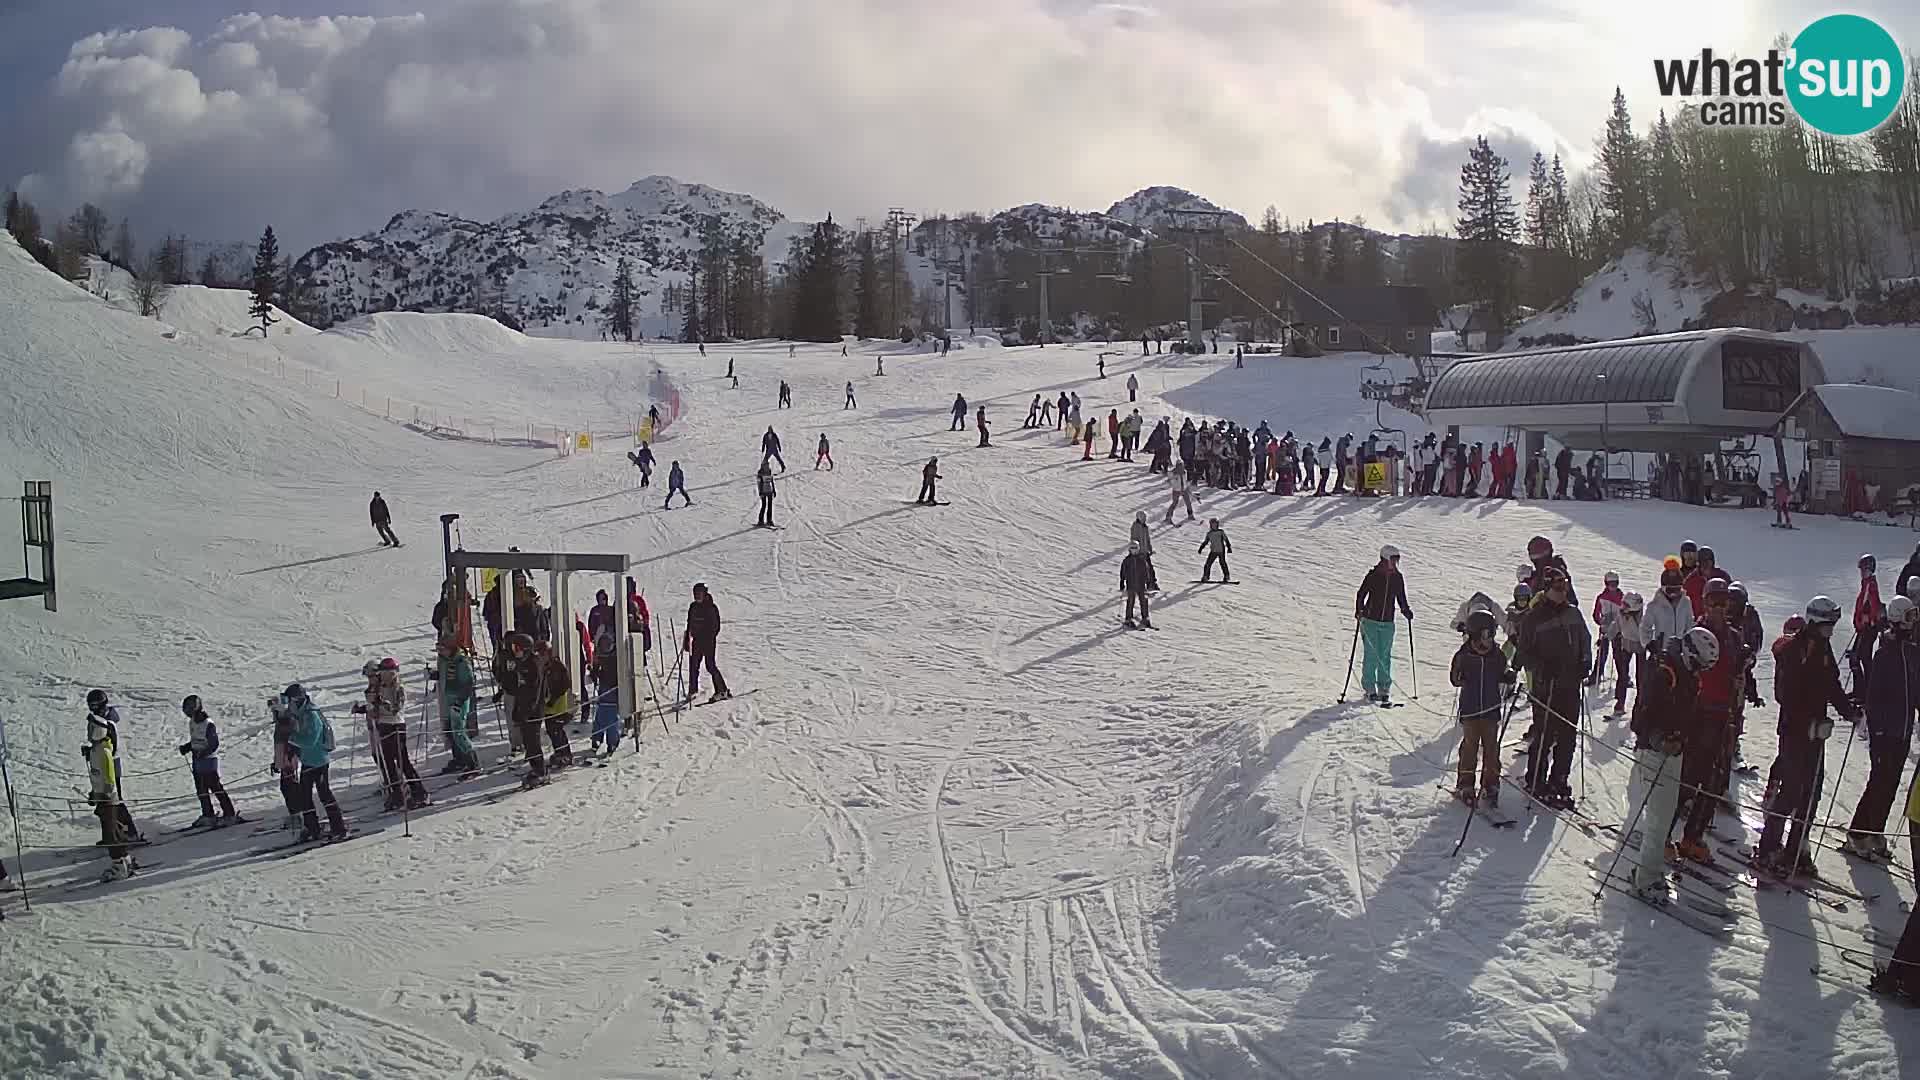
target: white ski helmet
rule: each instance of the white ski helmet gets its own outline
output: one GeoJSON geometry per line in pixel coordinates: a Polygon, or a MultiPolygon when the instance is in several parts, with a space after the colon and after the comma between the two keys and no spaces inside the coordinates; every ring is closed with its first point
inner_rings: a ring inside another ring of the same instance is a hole
{"type": "Polygon", "coordinates": [[[1623,611],[1634,614],[1640,614],[1644,609],[1645,602],[1643,596],[1637,592],[1628,592],[1623,595],[1622,604],[1623,611]]]}
{"type": "Polygon", "coordinates": [[[1603,581],[1605,585],[1610,587],[1618,585],[1620,581],[1619,573],[1612,571],[1607,571],[1603,576],[1603,581]]]}
{"type": "Polygon", "coordinates": [[[1901,594],[1889,601],[1886,608],[1886,617],[1890,624],[1898,626],[1915,620],[1920,611],[1911,599],[1901,594]]]}
{"type": "Polygon", "coordinates": [[[1528,582],[1531,578],[1535,569],[1531,564],[1521,564],[1516,568],[1517,580],[1521,582],[1528,582]]]}
{"type": "Polygon", "coordinates": [[[1129,544],[1128,549],[1130,553],[1135,553],[1139,552],[1141,546],[1138,541],[1130,541],[1129,544]]]}
{"type": "Polygon", "coordinates": [[[1380,550],[1380,559],[1384,561],[1398,560],[1401,556],[1400,550],[1394,546],[1390,544],[1382,546],[1380,550]]]}
{"type": "Polygon", "coordinates": [[[1715,634],[1706,627],[1698,626],[1689,630],[1681,639],[1680,648],[1682,659],[1692,671],[1703,671],[1713,667],[1718,662],[1721,652],[1720,642],[1715,634]]]}
{"type": "Polygon", "coordinates": [[[1824,625],[1830,627],[1837,624],[1841,616],[1841,609],[1835,601],[1823,595],[1817,595],[1806,604],[1805,613],[1806,621],[1811,625],[1824,625]]]}

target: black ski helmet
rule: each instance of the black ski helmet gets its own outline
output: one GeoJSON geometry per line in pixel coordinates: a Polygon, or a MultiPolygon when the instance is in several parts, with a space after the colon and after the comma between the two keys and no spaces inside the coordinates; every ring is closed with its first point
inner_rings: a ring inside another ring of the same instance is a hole
{"type": "Polygon", "coordinates": [[[1471,638],[1492,637],[1497,627],[1497,621],[1491,613],[1483,609],[1476,609],[1468,614],[1466,621],[1466,631],[1471,638]]]}
{"type": "Polygon", "coordinates": [[[1682,541],[1679,549],[1682,554],[1690,553],[1698,551],[1698,545],[1690,539],[1682,541]]]}
{"type": "Polygon", "coordinates": [[[189,695],[184,698],[181,704],[181,711],[189,717],[196,717],[202,710],[201,699],[196,695],[189,695]]]}
{"type": "Polygon", "coordinates": [[[1545,536],[1537,535],[1528,540],[1527,552],[1530,559],[1537,560],[1551,557],[1553,553],[1553,546],[1551,540],[1545,536]]]}
{"type": "Polygon", "coordinates": [[[1714,550],[1711,546],[1701,545],[1696,552],[1696,562],[1703,562],[1712,563],[1717,566],[1717,556],[1714,550]]]}
{"type": "Polygon", "coordinates": [[[1528,582],[1523,581],[1516,584],[1513,594],[1515,602],[1524,603],[1531,601],[1533,593],[1531,586],[1528,582]]]}
{"type": "Polygon", "coordinates": [[[1737,580],[1728,584],[1727,591],[1731,606],[1737,609],[1744,609],[1750,602],[1750,595],[1745,585],[1737,580]]]}
{"type": "Polygon", "coordinates": [[[102,689],[93,689],[87,694],[86,703],[89,710],[98,711],[106,707],[109,702],[108,694],[102,689]]]}

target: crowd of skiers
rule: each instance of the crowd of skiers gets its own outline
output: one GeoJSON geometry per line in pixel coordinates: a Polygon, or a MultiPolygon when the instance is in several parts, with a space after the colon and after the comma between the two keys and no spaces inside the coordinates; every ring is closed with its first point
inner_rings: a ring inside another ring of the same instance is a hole
{"type": "MultiPolygon", "coordinates": [[[[1480,592],[1461,605],[1453,623],[1464,639],[1449,665],[1461,731],[1455,795],[1468,804],[1498,806],[1504,719],[1523,703],[1531,706],[1522,791],[1546,806],[1575,809],[1567,777],[1577,739],[1585,735],[1583,687],[1602,689],[1611,671],[1612,721],[1625,717],[1630,689],[1636,808],[1624,832],[1641,835],[1630,878],[1637,895],[1664,904],[1672,864],[1716,864],[1705,840],[1737,769],[1747,709],[1764,704],[1755,670],[1763,651],[1772,658],[1778,749],[1763,796],[1765,820],[1749,864],[1758,872],[1789,879],[1817,875],[1811,834],[1827,779],[1826,744],[1835,727],[1830,711],[1859,726],[1867,744],[1870,774],[1837,850],[1868,861],[1889,862],[1888,819],[1898,799],[1920,705],[1920,545],[1896,577],[1894,598],[1881,603],[1874,556],[1859,558],[1860,585],[1851,613],[1852,640],[1837,659],[1832,640],[1847,612],[1828,596],[1814,596],[1771,638],[1745,587],[1720,565],[1713,548],[1688,541],[1663,562],[1652,598],[1622,588],[1619,574],[1607,572],[1589,614],[1580,609],[1569,568],[1546,537],[1534,537],[1510,603],[1502,607],[1480,592]],[[1842,684],[1840,658],[1854,671],[1851,692],[1842,684]]],[[[1367,642],[1366,690],[1379,702],[1378,627],[1390,630],[1398,553],[1389,547],[1361,587],[1358,636],[1367,642]]],[[[1911,921],[1880,987],[1920,998],[1920,921],[1911,921]]],[[[1911,865],[1920,865],[1920,777],[1905,786],[1911,865]]]]}

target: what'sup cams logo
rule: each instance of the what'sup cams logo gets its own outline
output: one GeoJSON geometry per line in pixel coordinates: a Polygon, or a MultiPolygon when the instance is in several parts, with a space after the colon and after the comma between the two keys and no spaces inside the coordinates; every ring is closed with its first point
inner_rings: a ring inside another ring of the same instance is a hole
{"type": "Polygon", "coordinates": [[[1907,91],[1909,77],[1903,52],[1890,34],[1875,21],[1858,15],[1840,14],[1820,18],[1801,31],[1787,51],[1769,49],[1763,58],[1727,59],[1704,47],[1698,56],[1654,60],[1656,81],[1662,97],[1704,99],[1696,106],[1701,123],[1709,125],[1774,127],[1786,125],[1789,106],[1807,126],[1836,137],[1870,133],[1892,115],[1907,91]]]}

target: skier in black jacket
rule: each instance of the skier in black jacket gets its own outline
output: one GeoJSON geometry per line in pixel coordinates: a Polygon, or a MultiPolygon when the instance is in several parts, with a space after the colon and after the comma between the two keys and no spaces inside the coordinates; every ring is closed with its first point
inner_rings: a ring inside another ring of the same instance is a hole
{"type": "Polygon", "coordinates": [[[375,491],[369,505],[370,520],[381,538],[381,545],[399,547],[400,543],[390,526],[391,518],[388,506],[380,492],[375,491]]]}
{"type": "Polygon", "coordinates": [[[1355,615],[1364,649],[1362,668],[1362,686],[1370,702],[1390,704],[1392,654],[1395,631],[1395,606],[1411,621],[1413,616],[1406,599],[1404,579],[1398,569],[1401,553],[1393,545],[1385,545],[1380,552],[1380,560],[1365,576],[1356,593],[1355,615]]]}
{"type": "Polygon", "coordinates": [[[688,654],[688,700],[699,693],[699,670],[703,663],[713,682],[714,692],[708,703],[724,700],[732,696],[714,660],[721,620],[717,606],[704,583],[696,583],[693,587],[693,600],[688,609],[682,644],[688,654]]]}
{"type": "Polygon", "coordinates": [[[773,527],[773,504],[776,493],[774,478],[769,466],[763,461],[756,475],[757,492],[760,500],[759,513],[755,527],[773,527]]]}
{"type": "Polygon", "coordinates": [[[1550,806],[1571,807],[1572,797],[1567,781],[1574,751],[1582,687],[1592,658],[1592,644],[1585,616],[1571,601],[1571,590],[1564,572],[1550,567],[1538,573],[1545,589],[1519,623],[1513,666],[1529,672],[1535,724],[1525,784],[1531,796],[1550,806]]]}
{"type": "Polygon", "coordinates": [[[1134,611],[1137,600],[1140,614],[1139,623],[1140,628],[1153,629],[1149,613],[1147,589],[1151,578],[1151,569],[1147,556],[1143,554],[1139,541],[1129,542],[1128,554],[1123,559],[1120,570],[1121,589],[1126,594],[1126,607],[1125,624],[1130,628],[1135,626],[1134,611]]]}

